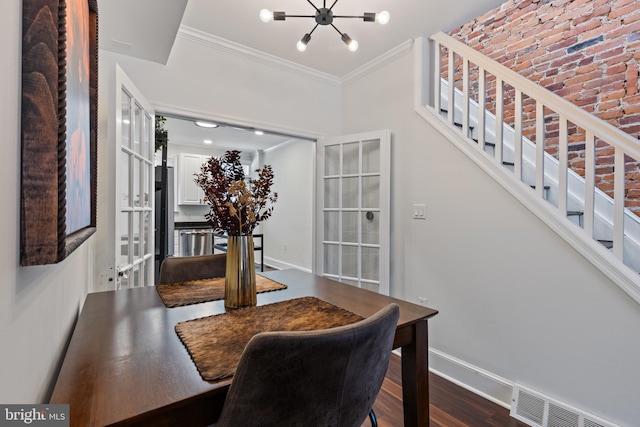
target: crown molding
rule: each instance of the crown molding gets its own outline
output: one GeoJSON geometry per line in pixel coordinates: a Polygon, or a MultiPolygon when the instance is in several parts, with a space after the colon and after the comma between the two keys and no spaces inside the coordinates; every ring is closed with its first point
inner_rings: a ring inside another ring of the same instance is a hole
{"type": "Polygon", "coordinates": [[[207,47],[242,57],[246,59],[319,81],[334,86],[339,87],[344,84],[348,84],[371,73],[396,60],[400,57],[410,52],[415,40],[408,40],[342,77],[342,78],[310,68],[246,46],[181,24],[178,33],[178,37],[203,45],[207,47]]]}
{"type": "Polygon", "coordinates": [[[300,75],[304,77],[311,78],[333,86],[340,87],[341,83],[341,79],[328,73],[324,73],[308,67],[289,61],[283,59],[226,39],[221,38],[181,24],[178,34],[178,37],[201,44],[207,47],[242,57],[243,58],[269,66],[300,75]]]}
{"type": "Polygon", "coordinates": [[[379,69],[403,56],[411,51],[414,41],[410,39],[395,47],[369,62],[342,77],[341,81],[343,85],[351,83],[379,69]]]}

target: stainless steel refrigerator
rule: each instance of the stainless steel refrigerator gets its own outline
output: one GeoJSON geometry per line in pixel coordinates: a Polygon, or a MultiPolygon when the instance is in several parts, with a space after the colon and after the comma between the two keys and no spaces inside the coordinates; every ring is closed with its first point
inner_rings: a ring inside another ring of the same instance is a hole
{"type": "Polygon", "coordinates": [[[162,180],[162,166],[155,166],[155,207],[154,211],[155,217],[155,282],[158,282],[160,263],[167,257],[174,256],[174,167],[167,167],[166,179],[162,180]]]}

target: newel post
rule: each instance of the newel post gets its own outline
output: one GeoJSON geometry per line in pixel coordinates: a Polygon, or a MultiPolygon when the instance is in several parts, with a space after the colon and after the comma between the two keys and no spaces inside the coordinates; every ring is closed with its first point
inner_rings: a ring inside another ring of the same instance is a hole
{"type": "Polygon", "coordinates": [[[433,72],[432,66],[433,62],[434,48],[435,43],[426,37],[415,38],[413,47],[414,51],[414,103],[416,108],[428,105],[433,106],[433,85],[434,79],[432,78],[433,72]]]}

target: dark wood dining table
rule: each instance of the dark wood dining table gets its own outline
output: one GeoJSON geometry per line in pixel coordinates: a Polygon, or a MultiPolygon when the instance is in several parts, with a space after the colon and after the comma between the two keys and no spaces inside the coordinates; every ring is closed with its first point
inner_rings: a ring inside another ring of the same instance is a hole
{"type": "MultiPolygon", "coordinates": [[[[172,308],[165,307],[155,288],[151,287],[88,294],[74,330],[49,403],[70,404],[70,425],[79,427],[112,425],[125,426],[209,426],[218,419],[231,379],[211,382],[202,379],[185,347],[175,332],[175,325],[179,322],[225,312],[223,300],[172,308]]],[[[391,302],[399,304],[400,312],[393,348],[402,348],[402,383],[405,426],[429,426],[427,320],[437,314],[436,310],[389,297],[298,270],[280,270],[262,273],[267,277],[286,285],[288,289],[258,294],[258,306],[305,296],[313,296],[367,318],[391,302]]]]}

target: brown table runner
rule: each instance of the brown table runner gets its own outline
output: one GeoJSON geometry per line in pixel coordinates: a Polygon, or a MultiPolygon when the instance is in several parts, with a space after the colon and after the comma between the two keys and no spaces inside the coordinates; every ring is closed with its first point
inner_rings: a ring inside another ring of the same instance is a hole
{"type": "Polygon", "coordinates": [[[257,333],[271,331],[304,331],[324,329],[347,325],[362,320],[361,316],[314,297],[303,297],[276,303],[231,311],[226,313],[178,323],[175,328],[178,335],[187,349],[203,379],[211,381],[223,379],[234,375],[241,355],[248,341],[257,333]]]}
{"type": "MultiPolygon", "coordinates": [[[[214,278],[165,284],[160,284],[156,286],[158,293],[166,307],[175,307],[224,299],[224,291],[225,277],[214,278]]],[[[276,282],[263,276],[256,274],[256,285],[257,293],[268,292],[287,288],[287,286],[276,282]]]]}

